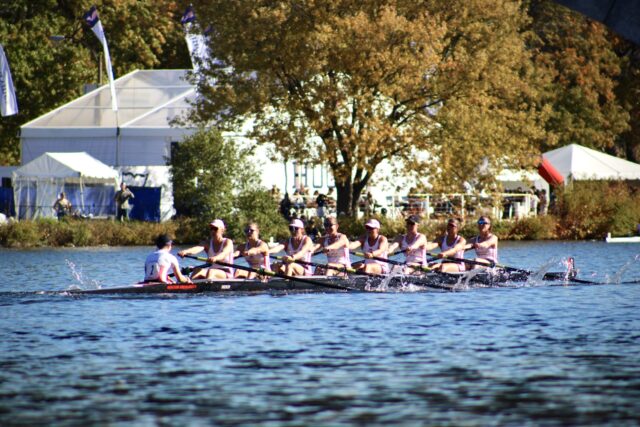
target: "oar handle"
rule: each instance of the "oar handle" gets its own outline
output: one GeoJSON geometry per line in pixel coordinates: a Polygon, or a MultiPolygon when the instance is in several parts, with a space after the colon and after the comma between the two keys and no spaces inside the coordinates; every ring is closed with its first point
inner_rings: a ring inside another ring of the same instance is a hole
{"type": "MultiPolygon", "coordinates": [[[[317,263],[300,260],[296,260],[295,262],[300,264],[305,265],[313,266],[321,268],[334,270],[342,272],[373,277],[382,277],[382,275],[375,274],[371,273],[361,272],[355,269],[349,267],[343,266],[344,267],[333,266],[326,264],[317,263]]],[[[281,256],[277,256],[271,255],[271,257],[278,260],[281,260],[285,257],[281,256]]]]}
{"type": "Polygon", "coordinates": [[[528,270],[498,264],[494,262],[485,262],[472,260],[464,258],[450,257],[446,257],[438,258],[438,254],[432,253],[427,253],[427,255],[440,259],[475,265],[492,268],[497,267],[505,270],[524,273],[527,274],[532,274],[532,272],[528,270]]]}
{"type": "MultiPolygon", "coordinates": [[[[311,284],[316,286],[349,291],[353,291],[360,292],[360,290],[345,286],[329,283],[325,283],[296,276],[292,276],[260,268],[256,269],[240,265],[227,263],[220,261],[216,261],[214,264],[256,273],[258,274],[273,277],[278,277],[294,281],[311,284]]],[[[186,257],[202,261],[207,261],[207,258],[199,257],[192,255],[184,255],[186,257]]]]}

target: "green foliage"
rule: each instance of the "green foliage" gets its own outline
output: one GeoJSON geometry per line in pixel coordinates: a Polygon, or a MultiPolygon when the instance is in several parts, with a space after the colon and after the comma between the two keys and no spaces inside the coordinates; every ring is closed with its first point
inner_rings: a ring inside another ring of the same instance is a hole
{"type": "Polygon", "coordinates": [[[557,219],[554,216],[546,215],[542,216],[529,217],[517,220],[510,224],[509,229],[499,232],[496,231],[496,235],[507,240],[547,240],[556,238],[557,219]]]}
{"type": "Polygon", "coordinates": [[[174,195],[174,205],[179,215],[193,217],[208,222],[216,218],[220,218],[227,222],[231,219],[236,199],[238,195],[258,187],[257,178],[258,174],[247,160],[247,150],[240,149],[234,141],[225,140],[217,130],[200,129],[192,135],[187,137],[174,151],[170,162],[174,195]]]}
{"type": "Polygon", "coordinates": [[[614,182],[585,181],[587,182],[575,182],[558,197],[557,209],[560,220],[559,236],[563,238],[578,239],[602,239],[609,231],[615,236],[633,234],[636,226],[640,221],[640,192],[631,188],[626,183],[614,182]]]}
{"type": "Polygon", "coordinates": [[[269,241],[270,236],[277,240],[289,235],[287,221],[278,213],[278,202],[275,201],[269,191],[262,189],[249,189],[237,197],[232,223],[229,226],[228,234],[238,241],[244,241],[244,229],[247,224],[251,222],[255,222],[259,225],[261,239],[269,241]]]}

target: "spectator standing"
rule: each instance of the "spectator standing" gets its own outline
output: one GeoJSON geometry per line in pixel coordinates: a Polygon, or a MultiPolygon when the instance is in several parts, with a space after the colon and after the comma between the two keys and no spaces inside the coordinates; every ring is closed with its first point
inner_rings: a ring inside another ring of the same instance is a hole
{"type": "Polygon", "coordinates": [[[280,203],[280,212],[283,217],[288,221],[290,221],[291,217],[291,210],[292,204],[288,194],[286,192],[283,198],[280,203]]]}
{"type": "Polygon", "coordinates": [[[65,192],[61,192],[58,198],[55,202],[53,206],[54,211],[59,221],[60,220],[71,213],[72,205],[70,201],[66,197],[65,192]]]}
{"type": "Polygon", "coordinates": [[[322,219],[326,216],[326,212],[325,211],[328,205],[328,201],[326,195],[320,192],[316,198],[317,216],[318,217],[322,219]]]}
{"type": "Polygon", "coordinates": [[[116,203],[116,219],[122,222],[129,219],[129,215],[130,207],[129,200],[135,198],[134,194],[129,190],[124,182],[121,182],[120,190],[115,193],[114,199],[116,203]]]}

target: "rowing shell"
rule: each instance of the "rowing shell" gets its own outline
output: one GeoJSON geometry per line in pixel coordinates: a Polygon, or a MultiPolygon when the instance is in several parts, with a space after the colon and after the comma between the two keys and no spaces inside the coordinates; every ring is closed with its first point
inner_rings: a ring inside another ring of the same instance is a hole
{"type": "MultiPolygon", "coordinates": [[[[66,292],[73,294],[125,294],[184,293],[201,293],[210,292],[223,293],[306,292],[334,292],[357,291],[365,292],[386,291],[455,291],[463,289],[460,285],[485,287],[502,286],[509,282],[527,281],[528,276],[521,273],[485,270],[474,273],[428,273],[420,276],[402,275],[390,277],[375,278],[359,276],[348,278],[342,278],[334,276],[303,276],[304,282],[293,279],[272,278],[267,281],[247,279],[197,280],[192,283],[178,283],[170,284],[155,282],[134,284],[125,286],[84,290],[85,289],[73,289],[66,292]]],[[[566,273],[546,273],[542,279],[548,281],[567,281],[566,273]]]]}

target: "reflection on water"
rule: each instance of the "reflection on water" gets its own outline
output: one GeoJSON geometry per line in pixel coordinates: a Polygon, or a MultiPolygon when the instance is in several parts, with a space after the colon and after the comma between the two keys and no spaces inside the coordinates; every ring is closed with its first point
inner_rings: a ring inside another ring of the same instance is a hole
{"type": "MultiPolygon", "coordinates": [[[[576,425],[636,425],[640,406],[640,321],[639,312],[640,286],[628,284],[599,286],[521,286],[517,288],[476,288],[450,293],[287,294],[246,296],[189,295],[105,296],[68,296],[44,291],[63,290],[72,284],[114,286],[140,280],[144,255],[153,248],[103,248],[87,250],[0,251],[0,425],[98,424],[171,425],[576,425]]],[[[637,257],[640,245],[608,246],[598,242],[505,243],[501,248],[501,263],[535,271],[563,271],[548,260],[575,256],[580,277],[599,281],[620,276],[618,283],[640,275],[637,257]]]]}

